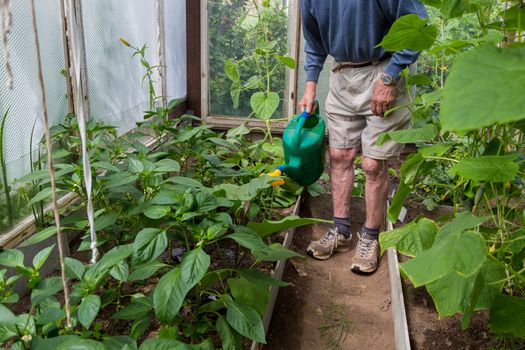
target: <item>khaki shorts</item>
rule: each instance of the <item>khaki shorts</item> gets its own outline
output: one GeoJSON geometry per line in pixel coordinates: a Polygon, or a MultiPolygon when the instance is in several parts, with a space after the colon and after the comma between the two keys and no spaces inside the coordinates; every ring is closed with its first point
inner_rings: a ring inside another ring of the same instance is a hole
{"type": "MultiPolygon", "coordinates": [[[[386,141],[380,146],[375,145],[377,137],[384,132],[405,129],[409,127],[411,116],[409,108],[400,108],[385,117],[374,116],[371,110],[371,99],[374,83],[380,79],[381,74],[388,63],[388,59],[378,64],[360,68],[345,68],[337,72],[331,72],[330,79],[329,93],[326,102],[326,118],[329,135],[330,148],[344,149],[361,147],[363,156],[380,160],[385,160],[398,157],[404,146],[391,140],[386,141]]],[[[396,106],[408,103],[404,83],[400,82],[397,86],[396,106]]]]}

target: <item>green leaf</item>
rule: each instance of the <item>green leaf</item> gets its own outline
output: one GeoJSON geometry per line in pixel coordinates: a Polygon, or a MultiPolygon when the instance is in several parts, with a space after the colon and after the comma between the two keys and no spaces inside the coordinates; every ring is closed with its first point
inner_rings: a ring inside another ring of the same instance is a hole
{"type": "Polygon", "coordinates": [[[283,287],[288,286],[289,284],[281,280],[272,277],[258,270],[252,269],[245,269],[243,270],[238,270],[238,272],[242,277],[255,284],[265,285],[267,286],[269,285],[283,287]]]}
{"type": "Polygon", "coordinates": [[[129,157],[128,160],[129,164],[128,169],[133,173],[138,174],[142,173],[145,169],[144,164],[139,160],[135,158],[131,157],[129,157]]]}
{"type": "Polygon", "coordinates": [[[239,104],[240,97],[241,91],[240,83],[238,82],[233,82],[230,88],[230,94],[233,104],[233,108],[236,109],[238,108],[239,104]]]}
{"type": "Polygon", "coordinates": [[[121,172],[114,174],[107,177],[108,183],[106,186],[109,188],[117,187],[129,184],[134,182],[138,179],[138,175],[125,172],[121,172]]]}
{"type": "Polygon", "coordinates": [[[87,339],[83,339],[78,336],[68,335],[64,335],[60,336],[47,338],[41,338],[38,336],[34,336],[31,345],[31,350],[47,350],[51,349],[58,350],[107,350],[105,346],[101,343],[91,340],[87,339]]]}
{"type": "Polygon", "coordinates": [[[31,305],[36,306],[49,297],[53,296],[57,293],[62,290],[63,286],[61,278],[57,276],[58,277],[50,277],[40,281],[36,288],[33,289],[31,293],[31,305]]]}
{"type": "Polygon", "coordinates": [[[230,327],[227,321],[223,316],[218,316],[216,323],[216,329],[219,334],[221,340],[222,350],[242,350],[242,345],[241,340],[237,333],[230,327]]]}
{"type": "Polygon", "coordinates": [[[410,49],[416,51],[421,51],[430,48],[433,44],[437,36],[438,32],[437,28],[428,24],[429,20],[420,18],[417,14],[410,14],[401,17],[395,21],[387,35],[383,39],[376,47],[381,46],[388,51],[399,51],[405,49],[410,49]]]}
{"type": "Polygon", "coordinates": [[[442,226],[436,238],[436,242],[441,240],[446,237],[453,234],[458,234],[465,230],[470,229],[476,228],[482,224],[490,218],[489,216],[479,217],[472,215],[469,211],[465,211],[458,214],[453,220],[442,226]]]}
{"type": "Polygon", "coordinates": [[[442,156],[449,151],[452,146],[451,144],[445,144],[439,143],[433,145],[422,148],[421,147],[418,151],[424,158],[430,156],[442,156]]]}
{"type": "Polygon", "coordinates": [[[128,281],[132,281],[143,280],[147,279],[154,275],[160,268],[169,266],[156,260],[151,262],[143,265],[135,266],[133,270],[128,277],[128,281]]]}
{"type": "Polygon", "coordinates": [[[128,258],[132,254],[133,250],[133,247],[130,243],[125,245],[120,245],[113,248],[102,257],[96,264],[92,265],[90,269],[85,274],[84,278],[90,277],[94,277],[109,271],[112,267],[116,265],[121,261],[128,258]]]}
{"type": "Polygon", "coordinates": [[[126,261],[124,259],[112,268],[109,272],[112,277],[121,282],[127,282],[127,279],[129,275],[129,267],[126,261]]]}
{"type": "Polygon", "coordinates": [[[411,187],[405,184],[404,181],[401,181],[395,193],[389,208],[388,209],[388,220],[393,223],[397,223],[401,210],[406,199],[411,192],[412,191],[411,187]]]}
{"type": "Polygon", "coordinates": [[[128,320],[135,320],[140,319],[147,316],[150,311],[152,311],[152,307],[144,302],[134,301],[118,311],[111,317],[115,319],[128,320]]]}
{"type": "Polygon", "coordinates": [[[183,258],[180,266],[181,272],[181,278],[184,283],[192,287],[199,283],[200,281],[206,273],[210,265],[211,261],[210,257],[203,250],[201,246],[185,254],[183,258]]]}
{"type": "Polygon", "coordinates": [[[227,310],[226,318],[228,322],[232,327],[234,329],[242,335],[263,344],[266,344],[264,328],[261,318],[255,309],[248,306],[238,304],[227,299],[225,302],[227,310]]]}
{"type": "Polygon", "coordinates": [[[24,255],[22,251],[15,249],[10,249],[0,253],[0,265],[6,266],[9,267],[23,267],[24,265],[24,255]]]}
{"type": "Polygon", "coordinates": [[[448,171],[452,174],[463,177],[470,180],[493,182],[500,182],[511,181],[515,179],[519,170],[519,165],[514,162],[517,156],[511,155],[509,156],[483,156],[475,158],[469,158],[461,160],[448,171]]]}
{"type": "Polygon", "coordinates": [[[42,250],[34,256],[33,261],[33,266],[37,271],[41,268],[52,252],[55,246],[55,244],[53,244],[53,245],[42,250]]]}
{"type": "Polygon", "coordinates": [[[98,231],[103,230],[115,224],[116,222],[119,217],[119,213],[113,213],[104,215],[101,216],[96,218],[95,223],[95,231],[98,231]]]}
{"type": "Polygon", "coordinates": [[[381,134],[376,141],[376,145],[381,146],[385,142],[390,139],[398,143],[411,143],[431,141],[437,136],[438,132],[437,128],[433,124],[428,124],[421,128],[414,128],[410,129],[393,131],[381,134]]]}
{"type": "Polygon", "coordinates": [[[81,281],[85,271],[85,269],[83,263],[75,259],[69,257],[65,257],[64,261],[66,270],[66,275],[71,278],[75,278],[81,281]]]}
{"type": "Polygon", "coordinates": [[[525,338],[525,316],[525,298],[505,295],[501,294],[496,297],[490,309],[490,328],[492,332],[517,336],[525,338]]]}
{"type": "Polygon", "coordinates": [[[190,178],[179,176],[173,176],[175,177],[171,177],[168,179],[166,181],[181,185],[186,187],[195,188],[199,188],[204,187],[201,183],[196,180],[190,178]]]}
{"type": "Polygon", "coordinates": [[[171,323],[177,315],[185,299],[186,295],[193,286],[191,286],[184,282],[180,276],[181,272],[180,268],[174,268],[163,276],[159,281],[153,293],[153,301],[156,315],[160,322],[165,323],[171,323]]]}
{"type": "Polygon", "coordinates": [[[269,92],[268,94],[261,92],[256,92],[251,96],[250,103],[253,110],[258,118],[266,120],[271,118],[274,113],[277,109],[279,105],[280,101],[279,95],[274,92],[269,92]]]}
{"type": "Polygon", "coordinates": [[[161,205],[171,205],[179,203],[180,192],[173,190],[161,190],[151,201],[152,204],[161,205]]]}
{"type": "Polygon", "coordinates": [[[137,345],[134,339],[128,336],[119,335],[121,336],[111,336],[103,338],[103,344],[107,350],[137,350],[137,345]]]}
{"type": "Polygon", "coordinates": [[[52,192],[52,191],[51,187],[46,187],[38,193],[31,199],[27,205],[29,207],[41,201],[47,200],[47,199],[51,198],[52,192]]]}
{"type": "Polygon", "coordinates": [[[91,166],[95,169],[101,169],[110,170],[115,172],[119,172],[121,170],[109,162],[98,161],[100,162],[95,162],[91,163],[91,166]]]}
{"type": "Polygon", "coordinates": [[[296,215],[292,215],[284,218],[278,221],[272,221],[265,219],[260,223],[249,222],[247,227],[254,231],[263,238],[268,236],[274,233],[282,231],[287,229],[292,228],[303,226],[315,223],[330,223],[333,221],[311,218],[302,218],[296,215]]]}
{"type": "Polygon", "coordinates": [[[98,295],[91,294],[84,298],[83,298],[81,303],[78,309],[77,317],[79,322],[87,329],[89,329],[92,323],[95,319],[100,309],[101,301],[98,295]]]}
{"type": "Polygon", "coordinates": [[[287,66],[292,69],[295,69],[296,67],[296,62],[293,58],[286,56],[275,55],[275,56],[279,61],[287,66]]]}
{"type": "Polygon", "coordinates": [[[473,275],[480,269],[486,257],[486,250],[485,243],[482,236],[478,233],[474,232],[465,232],[463,233],[450,235],[435,244],[430,248],[409,261],[400,264],[400,268],[404,274],[408,276],[416,287],[431,283],[444,276],[452,272],[456,272],[466,277],[473,275]]]}
{"type": "Polygon", "coordinates": [[[432,85],[432,80],[426,75],[422,74],[419,74],[415,75],[409,75],[406,80],[406,84],[411,86],[414,85],[432,85]]]}
{"type": "Polygon", "coordinates": [[[150,205],[144,209],[144,215],[149,218],[154,219],[160,219],[164,217],[170,213],[171,209],[169,206],[155,205],[150,205]]]}
{"type": "Polygon", "coordinates": [[[285,248],[279,243],[274,243],[267,247],[266,249],[253,251],[253,255],[255,256],[258,261],[276,261],[285,260],[294,257],[302,257],[301,255],[295,252],[285,248]]]}
{"type": "Polygon", "coordinates": [[[199,344],[185,344],[177,340],[171,339],[153,338],[149,338],[140,346],[140,350],[214,350],[213,342],[209,339],[207,339],[203,342],[199,344]]]}
{"type": "Polygon", "coordinates": [[[496,263],[487,258],[478,273],[468,277],[463,276],[454,271],[431,283],[425,286],[432,297],[440,317],[451,316],[457,313],[464,312],[467,308],[470,297],[471,288],[479,274],[484,277],[484,287],[476,304],[475,310],[487,309],[491,304],[495,296],[500,293],[504,282],[505,272],[503,268],[496,263]]]}
{"type": "Polygon", "coordinates": [[[458,56],[447,78],[444,90],[440,116],[441,124],[444,130],[467,130],[476,129],[494,124],[502,124],[520,120],[525,118],[525,100],[522,95],[522,91],[525,91],[525,67],[523,63],[525,59],[525,46],[501,49],[491,45],[484,45],[468,51],[458,56]]]}
{"type": "Polygon", "coordinates": [[[64,319],[66,315],[65,311],[59,308],[53,307],[47,307],[42,309],[42,311],[35,322],[39,325],[53,324],[64,319]]]}
{"type": "Polygon", "coordinates": [[[227,282],[230,288],[232,296],[233,296],[236,303],[249,306],[253,308],[262,316],[266,309],[270,296],[270,291],[269,286],[251,283],[251,282],[243,278],[234,279],[230,278],[227,282]]]}
{"type": "Polygon", "coordinates": [[[226,237],[234,240],[240,245],[251,250],[253,252],[259,250],[265,250],[268,246],[263,242],[261,238],[257,233],[250,229],[245,227],[239,226],[235,226],[235,233],[226,236],[226,237]]]}
{"type": "Polygon", "coordinates": [[[139,264],[151,262],[157,258],[166,250],[168,243],[166,232],[162,230],[153,228],[147,228],[140,231],[137,235],[133,244],[133,255],[134,263],[139,264]]]}
{"type": "Polygon", "coordinates": [[[398,229],[392,230],[381,234],[379,238],[382,255],[388,248],[395,248],[402,254],[412,257],[416,256],[432,247],[435,238],[438,232],[438,227],[436,223],[429,219],[423,218],[418,221],[408,224],[398,229]]]}
{"type": "Polygon", "coordinates": [[[225,62],[225,72],[228,78],[233,82],[238,82],[240,78],[239,77],[238,66],[233,60],[229,59],[225,62]]]}
{"type": "Polygon", "coordinates": [[[158,172],[179,172],[180,170],[180,164],[176,161],[172,159],[163,159],[155,163],[155,171],[158,172]]]}

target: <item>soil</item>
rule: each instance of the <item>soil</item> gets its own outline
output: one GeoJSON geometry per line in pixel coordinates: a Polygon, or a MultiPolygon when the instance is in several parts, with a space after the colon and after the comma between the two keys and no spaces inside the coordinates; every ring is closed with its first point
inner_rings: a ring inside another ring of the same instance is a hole
{"type": "MultiPolygon", "coordinates": [[[[370,276],[360,276],[352,273],[349,268],[354,251],[337,254],[327,261],[318,261],[309,257],[304,260],[295,259],[288,262],[283,279],[292,285],[280,289],[271,324],[267,335],[268,343],[263,349],[292,349],[296,350],[327,349],[394,349],[394,333],[390,302],[390,292],[388,278],[388,269],[386,257],[381,261],[378,271],[370,276]]],[[[331,219],[331,202],[330,195],[325,194],[320,197],[308,199],[305,203],[301,216],[331,219]]],[[[304,253],[310,240],[320,238],[326,231],[328,225],[311,225],[296,230],[292,249],[304,253]]],[[[356,213],[362,214],[362,200],[357,198],[354,201],[356,221],[352,225],[353,233],[361,228],[363,216],[356,213]]],[[[357,237],[354,237],[354,249],[357,237]]]]}
{"type": "Polygon", "coordinates": [[[436,350],[476,350],[500,348],[497,340],[492,338],[489,333],[488,316],[487,312],[479,312],[474,314],[469,328],[463,332],[461,329],[461,316],[449,317],[443,319],[439,319],[431,298],[424,288],[415,288],[408,282],[404,282],[404,296],[406,305],[410,339],[412,349],[415,350],[431,349],[436,350]]]}

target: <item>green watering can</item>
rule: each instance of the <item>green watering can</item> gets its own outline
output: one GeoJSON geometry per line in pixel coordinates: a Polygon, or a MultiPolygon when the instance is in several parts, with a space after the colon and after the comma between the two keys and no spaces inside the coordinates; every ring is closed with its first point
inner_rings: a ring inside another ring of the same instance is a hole
{"type": "MultiPolygon", "coordinates": [[[[310,115],[305,111],[301,114],[294,117],[285,128],[283,135],[283,145],[285,157],[285,164],[281,165],[268,176],[280,176],[284,173],[300,185],[305,186],[312,184],[318,180],[323,173],[324,169],[325,143],[325,121],[320,117],[319,113],[318,102],[314,102],[314,112],[310,115]]],[[[271,184],[275,186],[284,184],[284,180],[276,180],[271,184]]]]}

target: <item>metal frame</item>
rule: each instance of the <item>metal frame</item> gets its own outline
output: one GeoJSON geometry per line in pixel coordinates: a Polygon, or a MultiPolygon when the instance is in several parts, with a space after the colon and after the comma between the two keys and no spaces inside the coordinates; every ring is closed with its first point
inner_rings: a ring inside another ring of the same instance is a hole
{"type": "MultiPolygon", "coordinates": [[[[246,121],[246,124],[255,127],[266,127],[265,121],[257,119],[248,120],[244,117],[240,116],[234,116],[212,115],[209,112],[209,68],[208,21],[208,0],[199,0],[198,4],[200,16],[199,34],[200,50],[200,67],[199,71],[200,75],[200,96],[191,97],[191,89],[188,87],[188,101],[199,100],[200,113],[195,113],[201,115],[204,121],[220,129],[226,129],[237,126],[246,121]]],[[[290,0],[288,28],[289,44],[288,56],[295,58],[298,63],[300,45],[300,19],[299,0],[290,0]]],[[[291,119],[296,112],[297,106],[297,69],[291,71],[286,77],[285,85],[286,85],[284,108],[287,119],[291,119]]],[[[282,133],[287,123],[279,121],[273,124],[272,131],[278,133],[282,133]]],[[[190,33],[190,26],[188,26],[188,45],[190,45],[191,39],[195,39],[196,35],[190,33]]],[[[189,54],[188,63],[195,62],[196,58],[189,54]]],[[[188,64],[188,79],[195,75],[190,72],[191,66],[188,64]]],[[[193,82],[188,82],[188,86],[195,86],[193,82]]],[[[188,24],[190,17],[192,21],[196,20],[188,15],[188,24]]]]}

